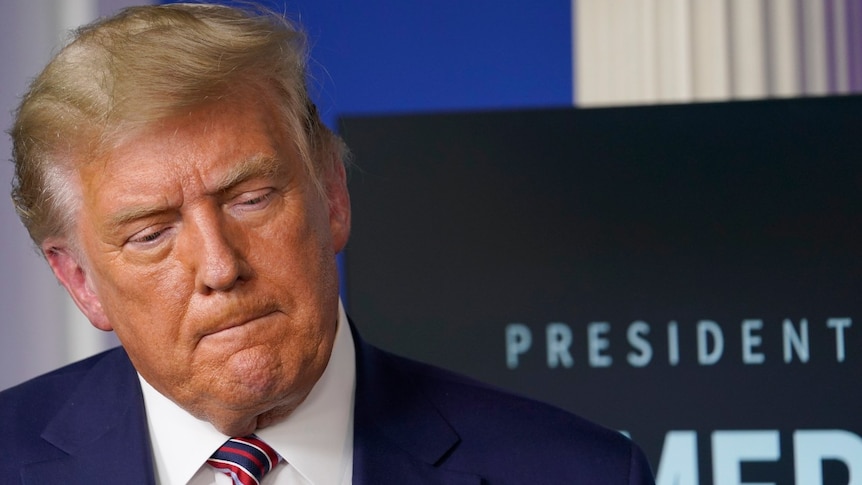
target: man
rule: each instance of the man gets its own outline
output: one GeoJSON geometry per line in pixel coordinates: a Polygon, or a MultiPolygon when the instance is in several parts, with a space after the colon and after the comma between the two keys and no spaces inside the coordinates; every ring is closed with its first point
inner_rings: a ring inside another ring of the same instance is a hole
{"type": "Polygon", "coordinates": [[[446,372],[387,354],[363,342],[345,315],[339,301],[335,255],[345,246],[351,226],[342,142],[321,123],[305,89],[303,36],[281,19],[267,13],[210,5],[137,7],[87,27],[42,72],[23,99],[12,131],[16,172],[13,196],[19,215],[57,277],[95,327],[116,332],[122,346],[0,393],[0,480],[4,483],[231,483],[304,483],[329,484],[360,483],[651,483],[650,471],[640,451],[627,438],[554,408],[503,393],[446,372]]]}

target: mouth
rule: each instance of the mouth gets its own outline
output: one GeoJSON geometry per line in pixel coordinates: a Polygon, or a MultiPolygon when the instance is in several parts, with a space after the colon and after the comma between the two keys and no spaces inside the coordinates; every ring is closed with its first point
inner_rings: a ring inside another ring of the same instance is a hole
{"type": "Polygon", "coordinates": [[[200,340],[209,339],[217,339],[238,337],[253,330],[260,325],[266,325],[271,318],[276,314],[278,310],[270,305],[253,310],[228,312],[220,318],[214,318],[213,321],[220,322],[204,330],[200,336],[200,340]]]}
{"type": "Polygon", "coordinates": [[[209,334],[207,335],[214,335],[225,332],[229,332],[232,330],[248,325],[253,324],[265,318],[274,312],[270,312],[268,313],[259,315],[251,317],[250,318],[231,323],[217,329],[209,334]]]}

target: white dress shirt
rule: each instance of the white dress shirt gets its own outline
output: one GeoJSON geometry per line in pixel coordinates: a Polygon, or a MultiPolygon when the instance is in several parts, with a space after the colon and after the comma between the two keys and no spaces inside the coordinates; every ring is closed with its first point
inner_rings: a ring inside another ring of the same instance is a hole
{"type": "MultiPolygon", "coordinates": [[[[257,436],[271,446],[283,459],[264,479],[261,485],[292,485],[299,484],[322,485],[336,484],[347,485],[352,484],[353,442],[353,404],[355,385],[355,351],[348,322],[342,305],[339,300],[339,316],[333,349],[326,369],[307,397],[285,420],[255,432],[257,436]]],[[[206,460],[229,438],[216,430],[210,423],[195,418],[152,387],[140,376],[153,452],[157,484],[162,485],[231,485],[232,481],[229,477],[206,464],[206,460]]]]}

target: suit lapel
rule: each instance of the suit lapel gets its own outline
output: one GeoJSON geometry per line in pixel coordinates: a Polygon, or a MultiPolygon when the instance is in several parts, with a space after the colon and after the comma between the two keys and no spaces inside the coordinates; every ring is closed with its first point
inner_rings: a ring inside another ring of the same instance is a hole
{"type": "MultiPolygon", "coordinates": [[[[118,349],[109,353],[95,365],[42,433],[42,438],[66,454],[60,458],[31,464],[22,469],[23,483],[44,485],[59,484],[130,483],[155,484],[153,462],[142,395],[135,372],[124,350],[118,349]]],[[[436,408],[391,361],[392,357],[365,343],[352,328],[356,345],[357,385],[354,419],[354,468],[353,479],[355,484],[404,483],[475,485],[481,483],[481,477],[440,467],[456,448],[460,438],[436,408]]]]}
{"type": "Polygon", "coordinates": [[[478,476],[444,469],[440,466],[456,447],[460,439],[438,410],[407,377],[391,361],[392,357],[365,343],[352,326],[356,346],[357,376],[354,419],[354,484],[401,483],[445,484],[477,484],[482,481],[478,476]]]}
{"type": "Polygon", "coordinates": [[[66,403],[44,430],[42,438],[67,454],[61,458],[32,464],[22,470],[23,483],[43,484],[110,483],[154,483],[154,471],[142,395],[135,372],[124,350],[118,349],[110,352],[93,367],[66,403]]]}

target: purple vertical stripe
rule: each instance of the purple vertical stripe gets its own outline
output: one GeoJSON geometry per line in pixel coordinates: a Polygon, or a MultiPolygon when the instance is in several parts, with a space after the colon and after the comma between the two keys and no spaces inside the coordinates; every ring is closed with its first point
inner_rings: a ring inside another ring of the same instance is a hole
{"type": "Polygon", "coordinates": [[[848,55],[849,87],[850,92],[858,93],[862,91],[862,1],[858,0],[846,0],[846,8],[848,55]]]}
{"type": "Polygon", "coordinates": [[[839,60],[835,58],[837,54],[836,50],[835,33],[836,28],[835,23],[835,7],[834,3],[842,0],[825,0],[824,5],[824,33],[826,40],[826,54],[827,94],[835,94],[838,90],[838,71],[837,67],[839,60]]]}
{"type": "Polygon", "coordinates": [[[577,24],[577,0],[572,0],[570,3],[570,19],[571,24],[570,31],[571,53],[571,63],[572,81],[570,86],[573,106],[577,106],[578,102],[577,95],[577,85],[579,72],[577,66],[577,36],[575,31],[577,24]]]}
{"type": "Polygon", "coordinates": [[[805,53],[807,48],[806,43],[806,25],[803,18],[804,14],[803,0],[797,0],[796,5],[797,17],[796,15],[797,31],[799,40],[797,53],[799,62],[798,63],[800,85],[799,87],[801,95],[806,95],[809,91],[810,80],[807,71],[807,61],[805,53]]]}

